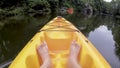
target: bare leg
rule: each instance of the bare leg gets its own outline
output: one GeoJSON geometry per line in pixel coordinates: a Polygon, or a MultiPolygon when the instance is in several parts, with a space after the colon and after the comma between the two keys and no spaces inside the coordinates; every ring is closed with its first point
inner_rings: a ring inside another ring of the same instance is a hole
{"type": "Polygon", "coordinates": [[[48,49],[46,42],[43,42],[38,48],[37,50],[39,55],[40,56],[41,56],[43,63],[40,67],[41,68],[51,68],[52,66],[52,65],[49,54],[48,49]]]}
{"type": "Polygon", "coordinates": [[[80,49],[80,48],[79,44],[74,41],[72,41],[70,49],[70,53],[68,63],[68,68],[81,68],[81,67],[78,63],[78,56],[80,49]]]}

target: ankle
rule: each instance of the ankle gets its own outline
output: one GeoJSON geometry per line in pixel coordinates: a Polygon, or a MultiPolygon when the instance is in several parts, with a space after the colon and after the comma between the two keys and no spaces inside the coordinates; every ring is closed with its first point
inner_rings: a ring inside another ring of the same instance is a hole
{"type": "Polygon", "coordinates": [[[76,59],[78,58],[69,57],[69,61],[74,63],[75,62],[79,61],[76,59]]]}
{"type": "Polygon", "coordinates": [[[77,60],[78,56],[73,54],[74,55],[70,55],[69,58],[71,60],[77,60]]]}
{"type": "Polygon", "coordinates": [[[40,66],[43,68],[51,68],[52,66],[51,60],[50,59],[46,59],[46,60],[42,62],[44,63],[40,66]]]}
{"type": "Polygon", "coordinates": [[[44,62],[42,63],[51,62],[50,57],[48,57],[42,60],[44,62]]]}

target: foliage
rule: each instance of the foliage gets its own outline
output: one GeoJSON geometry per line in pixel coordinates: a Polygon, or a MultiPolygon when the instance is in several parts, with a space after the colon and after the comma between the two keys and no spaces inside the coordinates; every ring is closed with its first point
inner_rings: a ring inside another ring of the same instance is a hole
{"type": "Polygon", "coordinates": [[[47,7],[50,7],[50,5],[47,0],[28,0],[30,8],[31,7],[35,7],[33,6],[39,5],[47,7]]]}
{"type": "Polygon", "coordinates": [[[46,11],[48,12],[52,11],[53,13],[56,12],[57,12],[57,10],[63,7],[64,7],[68,8],[73,7],[75,11],[83,11],[84,9],[84,8],[88,7],[86,8],[92,7],[91,9],[96,12],[109,14],[116,15],[120,15],[120,1],[118,0],[112,0],[112,2],[106,2],[103,0],[1,0],[0,3],[0,14],[3,14],[1,13],[5,14],[7,11],[8,16],[10,14],[14,14],[14,15],[18,14],[19,16],[19,12],[21,14],[26,14],[37,13],[46,11]],[[87,5],[89,6],[86,6],[87,5]]]}

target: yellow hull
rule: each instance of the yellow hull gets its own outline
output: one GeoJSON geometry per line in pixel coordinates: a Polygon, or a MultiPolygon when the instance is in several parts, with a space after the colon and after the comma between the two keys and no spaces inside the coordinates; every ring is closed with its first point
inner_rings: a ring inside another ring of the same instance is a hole
{"type": "Polygon", "coordinates": [[[15,59],[9,67],[10,68],[40,68],[40,66],[42,63],[41,59],[38,55],[36,49],[43,41],[46,41],[48,45],[50,57],[51,57],[54,68],[66,68],[66,64],[68,59],[70,45],[72,40],[76,40],[78,44],[82,45],[81,46],[81,50],[78,58],[79,63],[82,67],[83,68],[111,68],[111,67],[108,63],[103,57],[97,50],[89,40],[74,26],[68,21],[63,18],[57,17],[56,17],[47,24],[37,33],[36,34],[28,43],[22,50],[15,59]]]}

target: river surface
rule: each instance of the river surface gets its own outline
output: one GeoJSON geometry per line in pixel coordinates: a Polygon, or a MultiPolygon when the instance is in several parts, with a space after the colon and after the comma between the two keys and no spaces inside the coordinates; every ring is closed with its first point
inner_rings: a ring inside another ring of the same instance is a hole
{"type": "MultiPolygon", "coordinates": [[[[120,68],[120,19],[115,19],[111,16],[99,15],[92,15],[94,16],[88,15],[83,15],[79,13],[74,13],[76,14],[68,15],[61,15],[64,17],[68,20],[72,22],[87,38],[91,41],[98,50],[104,57],[112,67],[113,68],[120,68]]],[[[17,16],[8,18],[4,20],[0,20],[0,67],[1,67],[10,63],[20,51],[34,35],[39,29],[43,27],[46,23],[58,15],[52,14],[54,15],[49,15],[36,17],[24,16],[17,16]],[[1,24],[4,23],[6,24],[1,24]]]]}

